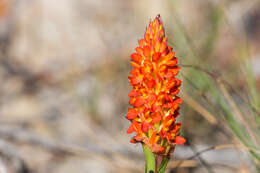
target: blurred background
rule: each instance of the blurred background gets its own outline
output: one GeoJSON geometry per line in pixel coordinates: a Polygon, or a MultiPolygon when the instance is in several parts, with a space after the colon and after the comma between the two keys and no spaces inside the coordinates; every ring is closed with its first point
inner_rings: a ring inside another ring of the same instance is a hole
{"type": "Polygon", "coordinates": [[[125,134],[130,122],[125,118],[128,106],[128,93],[130,89],[127,76],[130,70],[130,56],[137,44],[138,39],[142,38],[148,21],[160,13],[165,26],[169,44],[174,47],[182,70],[179,76],[183,81],[181,97],[184,101],[179,121],[183,123],[182,135],[189,141],[185,146],[178,146],[167,170],[168,173],[234,173],[245,173],[258,172],[260,154],[259,143],[260,139],[259,102],[258,93],[260,86],[260,2],[256,0],[166,0],[48,0],[0,0],[0,173],[123,173],[142,173],[144,169],[144,160],[141,146],[129,143],[130,135],[125,134]]]}

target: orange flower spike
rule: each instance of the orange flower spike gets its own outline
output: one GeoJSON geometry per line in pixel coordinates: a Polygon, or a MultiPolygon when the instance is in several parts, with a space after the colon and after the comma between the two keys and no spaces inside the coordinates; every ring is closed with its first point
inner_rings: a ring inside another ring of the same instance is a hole
{"type": "Polygon", "coordinates": [[[135,132],[137,134],[130,141],[134,143],[139,142],[144,144],[149,147],[152,152],[159,154],[168,155],[169,151],[173,151],[176,144],[181,144],[185,143],[185,139],[179,136],[180,127],[180,123],[176,123],[176,117],[179,115],[178,110],[182,100],[177,95],[180,89],[181,81],[176,76],[181,68],[177,64],[177,58],[175,57],[175,53],[169,45],[167,45],[167,38],[165,35],[165,31],[159,14],[154,20],[150,22],[144,34],[144,38],[139,40],[139,46],[135,49],[136,51],[131,56],[131,61],[132,69],[128,78],[130,83],[133,88],[129,94],[130,99],[129,103],[134,107],[129,108],[126,118],[130,120],[131,124],[127,132],[131,133],[135,132]]]}

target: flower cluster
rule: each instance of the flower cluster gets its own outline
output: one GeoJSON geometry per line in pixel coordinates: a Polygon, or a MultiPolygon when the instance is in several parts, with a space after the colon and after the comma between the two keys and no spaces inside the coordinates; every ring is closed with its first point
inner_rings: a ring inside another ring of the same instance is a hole
{"type": "Polygon", "coordinates": [[[133,67],[128,78],[132,88],[131,92],[129,94],[130,99],[129,104],[134,107],[128,109],[127,119],[131,120],[131,124],[127,132],[129,134],[135,131],[136,135],[130,141],[134,143],[141,142],[148,146],[154,153],[167,154],[177,144],[181,144],[185,143],[185,139],[179,136],[181,124],[176,122],[176,118],[179,114],[179,106],[182,102],[181,98],[176,95],[180,92],[181,81],[176,76],[180,69],[177,64],[177,59],[174,52],[171,47],[167,45],[167,40],[162,22],[159,15],[154,19],[156,20],[150,22],[148,27],[145,32],[143,39],[139,40],[139,45],[136,49],[136,52],[131,55],[131,66],[133,67]]]}

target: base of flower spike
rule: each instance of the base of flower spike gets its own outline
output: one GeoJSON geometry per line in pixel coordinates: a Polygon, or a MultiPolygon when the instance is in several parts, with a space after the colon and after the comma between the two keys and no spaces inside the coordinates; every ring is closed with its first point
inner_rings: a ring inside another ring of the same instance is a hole
{"type": "Polygon", "coordinates": [[[165,156],[161,155],[156,155],[158,154],[153,153],[147,145],[143,144],[143,149],[146,162],[145,167],[145,173],[164,173],[169,160],[171,160],[170,159],[169,155],[165,156]]]}
{"type": "Polygon", "coordinates": [[[147,145],[143,144],[143,149],[146,162],[145,167],[145,173],[155,173],[156,171],[156,162],[154,153],[151,151],[147,145]]]}

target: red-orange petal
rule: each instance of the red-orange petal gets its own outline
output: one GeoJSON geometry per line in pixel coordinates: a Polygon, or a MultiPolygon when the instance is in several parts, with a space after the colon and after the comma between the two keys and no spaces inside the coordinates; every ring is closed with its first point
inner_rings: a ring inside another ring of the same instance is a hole
{"type": "Polygon", "coordinates": [[[169,53],[165,56],[163,60],[165,61],[169,61],[170,60],[174,58],[172,57],[174,57],[176,53],[175,52],[171,52],[169,53]]]}
{"type": "Polygon", "coordinates": [[[150,94],[147,99],[147,101],[155,101],[156,99],[156,95],[154,94],[150,94]]]}
{"type": "Polygon", "coordinates": [[[139,45],[140,47],[144,47],[146,44],[145,39],[140,39],[139,41],[139,45]]]}
{"type": "Polygon", "coordinates": [[[155,112],[162,110],[161,109],[160,105],[157,105],[157,103],[154,103],[152,106],[152,111],[155,112]]]}
{"type": "Polygon", "coordinates": [[[134,85],[139,84],[142,80],[143,79],[138,76],[133,76],[131,79],[131,83],[134,85]]]}
{"type": "Polygon", "coordinates": [[[141,66],[139,64],[133,61],[132,60],[130,64],[133,66],[131,67],[138,68],[141,66]]]}
{"type": "Polygon", "coordinates": [[[141,63],[142,59],[142,56],[141,55],[137,53],[133,53],[131,56],[131,59],[136,62],[139,63],[141,63]]]}
{"type": "Polygon", "coordinates": [[[171,60],[166,63],[168,66],[173,66],[177,65],[177,59],[176,58],[172,60],[171,60]]]}
{"type": "Polygon", "coordinates": [[[130,142],[135,144],[136,143],[138,142],[134,139],[131,139],[130,142]]]}
{"type": "Polygon", "coordinates": [[[153,61],[157,61],[161,56],[161,53],[159,52],[157,52],[153,54],[153,61]]]}
{"type": "Polygon", "coordinates": [[[140,95],[140,93],[133,89],[134,90],[130,90],[132,91],[127,95],[130,97],[136,97],[140,95]]]}
{"type": "Polygon", "coordinates": [[[134,104],[135,107],[139,107],[143,105],[144,103],[145,105],[145,100],[139,97],[140,98],[137,98],[134,104]]]}
{"type": "Polygon", "coordinates": [[[162,118],[160,113],[158,112],[157,112],[153,114],[152,117],[152,122],[155,123],[159,123],[160,122],[162,118]]]}
{"type": "Polygon", "coordinates": [[[156,132],[153,132],[152,137],[151,135],[150,141],[149,141],[151,145],[155,144],[156,136],[156,132]]]}
{"type": "Polygon", "coordinates": [[[147,132],[149,128],[149,124],[145,122],[142,124],[142,130],[145,134],[147,132]]]}
{"type": "Polygon", "coordinates": [[[143,49],[143,53],[145,57],[149,57],[151,52],[151,48],[149,46],[145,46],[143,49]]]}
{"type": "Polygon", "coordinates": [[[137,111],[135,109],[129,108],[128,113],[126,117],[127,119],[131,120],[137,117],[138,115],[137,111]]]}
{"type": "Polygon", "coordinates": [[[141,55],[143,51],[144,50],[140,47],[136,47],[136,49],[135,49],[137,53],[139,53],[141,55]]]}
{"type": "Polygon", "coordinates": [[[127,132],[129,134],[135,132],[135,130],[133,126],[133,124],[131,124],[128,129],[127,132]]]}
{"type": "Polygon", "coordinates": [[[153,80],[149,80],[147,84],[147,85],[149,88],[153,88],[155,85],[155,80],[151,79],[153,80]]]}
{"type": "Polygon", "coordinates": [[[186,139],[180,136],[177,136],[175,139],[175,143],[181,145],[183,145],[186,141],[186,139]]]}

